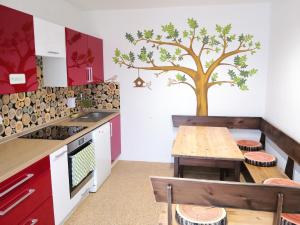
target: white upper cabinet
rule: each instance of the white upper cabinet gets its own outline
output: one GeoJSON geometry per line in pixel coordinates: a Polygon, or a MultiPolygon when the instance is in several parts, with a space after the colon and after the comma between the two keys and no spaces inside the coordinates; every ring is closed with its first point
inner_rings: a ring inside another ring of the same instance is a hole
{"type": "Polygon", "coordinates": [[[65,32],[65,27],[46,21],[36,17],[34,17],[34,25],[35,45],[36,55],[40,56],[55,57],[65,58],[66,56],[65,32]]]}

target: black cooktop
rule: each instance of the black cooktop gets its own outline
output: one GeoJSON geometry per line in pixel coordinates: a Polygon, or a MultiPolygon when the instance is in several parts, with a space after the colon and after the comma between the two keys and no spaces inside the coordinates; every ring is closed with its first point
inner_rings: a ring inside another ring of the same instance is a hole
{"type": "Polygon", "coordinates": [[[20,138],[33,139],[39,139],[58,140],[62,140],[66,139],[79,132],[88,127],[78,126],[49,126],[44,128],[43,128],[33,132],[20,137],[20,138]]]}

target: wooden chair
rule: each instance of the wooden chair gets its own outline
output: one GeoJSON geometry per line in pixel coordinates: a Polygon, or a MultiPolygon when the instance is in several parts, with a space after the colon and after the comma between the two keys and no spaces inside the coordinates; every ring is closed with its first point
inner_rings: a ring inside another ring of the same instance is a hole
{"type": "Polygon", "coordinates": [[[276,225],[280,225],[281,213],[300,213],[300,188],[279,186],[245,183],[231,182],[213,181],[178,178],[155,177],[150,177],[156,202],[163,202],[168,203],[168,217],[166,225],[173,225],[178,224],[174,221],[173,213],[174,209],[171,204],[188,204],[206,206],[222,207],[226,208],[229,225],[246,225],[251,224],[276,225]],[[273,215],[265,212],[275,212],[273,215]],[[253,214],[250,210],[256,210],[253,214]]]}

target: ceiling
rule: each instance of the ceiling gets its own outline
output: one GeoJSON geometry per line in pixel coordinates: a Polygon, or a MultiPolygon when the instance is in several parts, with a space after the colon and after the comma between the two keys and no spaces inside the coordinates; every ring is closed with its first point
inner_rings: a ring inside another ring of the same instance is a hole
{"type": "Polygon", "coordinates": [[[98,10],[121,9],[130,9],[153,8],[172,7],[185,6],[193,6],[217,4],[234,4],[257,3],[270,2],[273,0],[64,0],[72,4],[81,10],[98,10]]]}

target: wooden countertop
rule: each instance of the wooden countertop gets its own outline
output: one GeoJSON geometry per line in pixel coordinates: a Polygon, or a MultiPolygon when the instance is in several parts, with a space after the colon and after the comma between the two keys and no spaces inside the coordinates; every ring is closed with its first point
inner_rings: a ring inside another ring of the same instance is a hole
{"type": "Polygon", "coordinates": [[[226,127],[216,127],[194,126],[180,126],[173,146],[172,153],[173,156],[182,157],[205,158],[209,158],[227,160],[240,161],[244,161],[244,157],[243,155],[229,131],[226,127]]]}
{"type": "MultiPolygon", "coordinates": [[[[80,132],[64,140],[53,140],[31,139],[26,139],[16,138],[10,141],[5,142],[0,145],[0,182],[1,182],[10,177],[34,163],[50,154],[54,152],[65,145],[73,141],[83,135],[93,130],[103,124],[107,122],[119,114],[119,112],[114,112],[114,113],[101,120],[97,122],[72,122],[72,118],[67,118],[63,120],[56,123],[52,123],[51,125],[82,126],[88,127],[80,132]]],[[[31,130],[34,131],[40,128],[36,128],[31,130]]]]}

